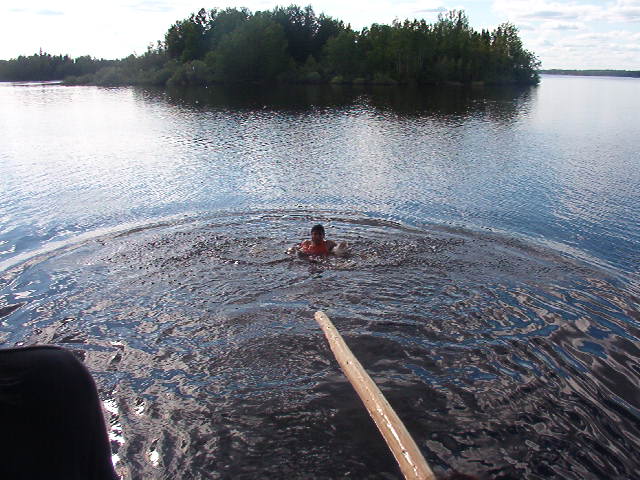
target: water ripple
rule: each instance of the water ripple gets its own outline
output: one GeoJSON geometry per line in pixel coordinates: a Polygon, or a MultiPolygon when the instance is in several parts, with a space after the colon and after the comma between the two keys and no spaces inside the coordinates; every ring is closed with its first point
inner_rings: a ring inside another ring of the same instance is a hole
{"type": "MultiPolygon", "coordinates": [[[[357,356],[386,393],[431,462],[440,469],[453,468],[494,478],[563,475],[567,478],[628,477],[637,467],[632,452],[640,446],[638,342],[637,310],[623,283],[597,267],[533,244],[492,233],[438,227],[422,229],[366,216],[327,211],[324,217],[301,212],[271,211],[166,221],[95,236],[66,249],[34,259],[2,290],[3,303],[23,305],[8,312],[4,324],[28,326],[32,333],[27,342],[55,343],[82,351],[110,405],[111,424],[118,426],[114,447],[119,471],[126,476],[205,472],[213,478],[287,474],[290,468],[307,468],[319,477],[368,475],[372,466],[394,478],[395,466],[383,444],[377,444],[368,419],[336,367],[311,316],[317,308],[327,309],[357,356]],[[351,242],[351,255],[308,262],[285,252],[314,221],[324,221],[331,236],[351,242]],[[348,464],[335,463],[333,450],[339,445],[348,464]]],[[[5,332],[7,343],[22,336],[5,332]]]]}

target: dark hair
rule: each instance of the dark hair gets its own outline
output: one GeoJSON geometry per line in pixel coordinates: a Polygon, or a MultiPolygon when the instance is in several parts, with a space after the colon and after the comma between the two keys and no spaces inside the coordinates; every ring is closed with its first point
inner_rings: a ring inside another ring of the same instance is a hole
{"type": "Polygon", "coordinates": [[[322,224],[317,224],[312,227],[311,231],[312,235],[315,231],[317,231],[323,235],[325,235],[325,230],[322,224]]]}

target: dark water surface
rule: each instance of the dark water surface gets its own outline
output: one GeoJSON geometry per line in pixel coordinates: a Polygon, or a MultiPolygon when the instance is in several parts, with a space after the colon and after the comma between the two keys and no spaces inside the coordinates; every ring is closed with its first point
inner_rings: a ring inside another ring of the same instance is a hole
{"type": "Polygon", "coordinates": [[[400,479],[396,464],[339,368],[312,317],[317,309],[326,311],[403,420],[429,462],[439,473],[455,469],[487,478],[640,479],[640,278],[638,272],[640,200],[640,81],[634,79],[545,77],[538,88],[416,91],[402,89],[294,88],[264,92],[217,89],[163,92],[133,89],[0,84],[0,339],[4,346],[50,342],[76,351],[94,374],[106,409],[116,467],[123,478],[371,478],[400,479]],[[287,254],[285,249],[307,236],[310,225],[324,222],[330,238],[349,241],[352,254],[310,262],[287,254]]]}

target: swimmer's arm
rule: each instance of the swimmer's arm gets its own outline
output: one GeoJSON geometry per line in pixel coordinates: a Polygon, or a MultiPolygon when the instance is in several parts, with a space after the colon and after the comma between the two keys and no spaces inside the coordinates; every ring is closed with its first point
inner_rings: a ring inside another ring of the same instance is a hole
{"type": "Polygon", "coordinates": [[[303,249],[311,243],[309,240],[304,240],[304,241],[289,248],[287,251],[288,254],[296,254],[299,256],[308,256],[308,254],[304,253],[303,249]]]}
{"type": "Polygon", "coordinates": [[[296,251],[295,253],[297,254],[298,258],[303,258],[305,259],[310,257],[311,255],[307,253],[306,254],[305,248],[311,246],[312,242],[309,240],[304,240],[300,245],[296,246],[296,251]]]}
{"type": "Polygon", "coordinates": [[[326,241],[332,245],[328,245],[329,252],[334,254],[338,256],[343,256],[349,253],[348,250],[348,245],[346,241],[343,241],[339,243],[337,243],[333,241],[326,241]]]}
{"type": "Polygon", "coordinates": [[[307,249],[312,246],[312,241],[310,240],[304,240],[297,247],[296,246],[298,255],[301,256],[301,255],[308,256],[306,252],[307,249]]]}

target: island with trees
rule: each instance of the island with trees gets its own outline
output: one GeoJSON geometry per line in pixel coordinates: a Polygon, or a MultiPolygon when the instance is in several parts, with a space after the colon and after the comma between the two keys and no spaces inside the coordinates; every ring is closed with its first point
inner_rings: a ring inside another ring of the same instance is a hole
{"type": "Polygon", "coordinates": [[[66,84],[189,86],[199,86],[220,83],[269,83],[398,84],[510,84],[533,85],[539,82],[538,70],[540,63],[535,55],[524,48],[516,27],[507,22],[492,30],[475,31],[463,11],[453,10],[440,16],[434,24],[419,20],[394,21],[391,25],[375,24],[357,31],[342,21],[322,14],[316,15],[311,6],[303,7],[292,5],[253,13],[245,8],[201,10],[171,25],[162,41],[150,46],[145,53],[116,60],[96,59],[86,56],[73,59],[66,55],[37,54],[0,62],[0,81],[64,80],[66,84]]]}

